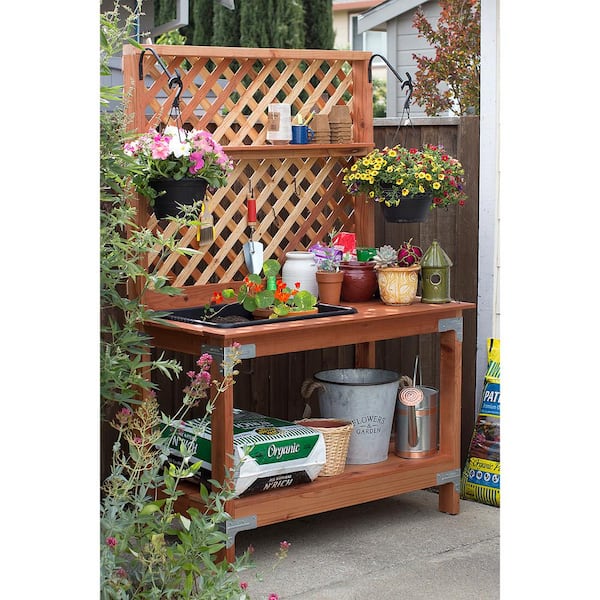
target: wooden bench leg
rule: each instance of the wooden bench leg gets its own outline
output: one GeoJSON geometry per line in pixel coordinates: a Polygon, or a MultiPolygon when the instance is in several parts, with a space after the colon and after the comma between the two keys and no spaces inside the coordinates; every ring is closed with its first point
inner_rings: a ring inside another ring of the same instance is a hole
{"type": "Polygon", "coordinates": [[[459,513],[460,509],[460,498],[459,494],[456,490],[454,483],[449,483],[439,486],[438,511],[454,515],[459,513]]]}

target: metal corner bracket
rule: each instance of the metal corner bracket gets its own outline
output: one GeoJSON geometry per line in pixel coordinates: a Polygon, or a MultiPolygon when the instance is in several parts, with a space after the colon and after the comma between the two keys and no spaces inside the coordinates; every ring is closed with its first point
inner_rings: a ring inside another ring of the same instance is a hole
{"type": "Polygon", "coordinates": [[[460,493],[461,473],[460,469],[458,468],[456,469],[436,474],[436,484],[441,485],[449,483],[454,483],[455,489],[457,493],[460,493]]]}
{"type": "Polygon", "coordinates": [[[219,526],[227,535],[227,542],[226,547],[229,548],[233,546],[235,542],[235,537],[238,532],[257,528],[257,519],[255,515],[250,515],[252,516],[229,520],[219,525],[219,526]]]}
{"type": "MultiPolygon", "coordinates": [[[[218,346],[202,345],[200,352],[210,354],[214,360],[218,360],[220,364],[222,364],[230,362],[231,355],[233,351],[233,347],[224,347],[218,346]]],[[[256,348],[255,344],[245,344],[240,346],[238,350],[240,359],[256,358],[256,348]]],[[[232,373],[225,373],[225,375],[229,375],[232,373]]]]}
{"type": "Polygon", "coordinates": [[[438,323],[438,332],[444,332],[454,330],[456,333],[458,341],[462,343],[463,339],[463,317],[456,317],[454,318],[440,319],[438,323]]]}

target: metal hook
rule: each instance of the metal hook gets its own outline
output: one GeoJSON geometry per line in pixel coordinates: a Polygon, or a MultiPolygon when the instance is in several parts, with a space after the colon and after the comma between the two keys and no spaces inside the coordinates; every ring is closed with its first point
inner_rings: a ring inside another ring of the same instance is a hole
{"type": "Polygon", "coordinates": [[[163,71],[167,76],[169,89],[173,89],[175,85],[180,86],[173,100],[169,114],[177,120],[180,115],[179,101],[183,88],[183,83],[180,74],[176,68],[173,76],[159,55],[152,48],[146,47],[141,51],[138,66],[138,70],[139,80],[143,80],[143,56],[146,51],[150,51],[153,55],[163,71]]]}
{"type": "Polygon", "coordinates": [[[403,80],[399,74],[384,56],[380,54],[373,54],[370,59],[368,65],[368,82],[372,84],[372,63],[375,57],[381,58],[396,77],[402,84],[403,80]]]}

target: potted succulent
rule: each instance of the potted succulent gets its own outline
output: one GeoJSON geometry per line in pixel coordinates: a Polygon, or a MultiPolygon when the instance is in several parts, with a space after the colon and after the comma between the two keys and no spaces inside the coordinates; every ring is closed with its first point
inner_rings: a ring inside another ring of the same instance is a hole
{"type": "MultiPolygon", "coordinates": [[[[281,268],[278,261],[274,259],[269,259],[264,262],[262,271],[264,278],[257,274],[248,274],[237,292],[231,288],[224,289],[221,293],[215,292],[211,300],[211,304],[219,303],[227,299],[233,299],[239,303],[256,318],[267,318],[271,319],[286,316],[296,316],[318,312],[317,297],[308,291],[300,289],[300,284],[296,282],[292,288],[277,277],[281,268]]],[[[213,315],[218,314],[218,308],[213,315]]]]}
{"type": "Polygon", "coordinates": [[[342,251],[334,246],[333,240],[337,232],[335,231],[330,234],[330,242],[326,247],[319,244],[314,245],[310,249],[314,256],[317,265],[316,278],[318,286],[318,292],[319,300],[324,303],[337,305],[340,301],[342,285],[344,278],[344,271],[340,271],[340,265],[343,255],[342,251]]]}
{"type": "Polygon", "coordinates": [[[389,245],[385,245],[379,248],[374,258],[376,272],[381,300],[386,304],[393,305],[406,305],[411,304],[416,300],[419,274],[421,267],[420,263],[423,253],[420,247],[412,245],[412,237],[408,242],[404,242],[398,250],[389,245]]]}
{"type": "Polygon", "coordinates": [[[430,209],[464,204],[467,197],[464,191],[464,170],[460,162],[446,153],[443,146],[427,144],[420,150],[397,145],[391,148],[375,149],[344,170],[343,183],[351,194],[365,193],[367,197],[381,204],[387,221],[394,222],[421,222],[425,220],[430,209]]]}
{"type": "Polygon", "coordinates": [[[233,169],[232,162],[222,148],[207,131],[193,129],[189,131],[175,126],[167,126],[162,132],[152,129],[125,143],[123,148],[126,155],[136,157],[138,166],[133,175],[132,180],[137,192],[146,196],[158,219],[170,216],[181,216],[180,205],[190,205],[204,199],[207,187],[215,189],[226,185],[228,175],[233,169]]]}

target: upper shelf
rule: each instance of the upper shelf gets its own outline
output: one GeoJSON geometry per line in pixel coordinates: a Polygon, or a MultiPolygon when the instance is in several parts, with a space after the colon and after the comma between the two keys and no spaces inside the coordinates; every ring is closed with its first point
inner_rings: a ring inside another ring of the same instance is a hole
{"type": "Polygon", "coordinates": [[[289,156],[296,156],[300,155],[308,157],[321,156],[358,156],[367,154],[374,148],[374,144],[370,143],[318,144],[320,143],[310,143],[308,144],[288,144],[233,146],[227,146],[226,151],[229,157],[235,159],[248,159],[273,158],[289,156]]]}

